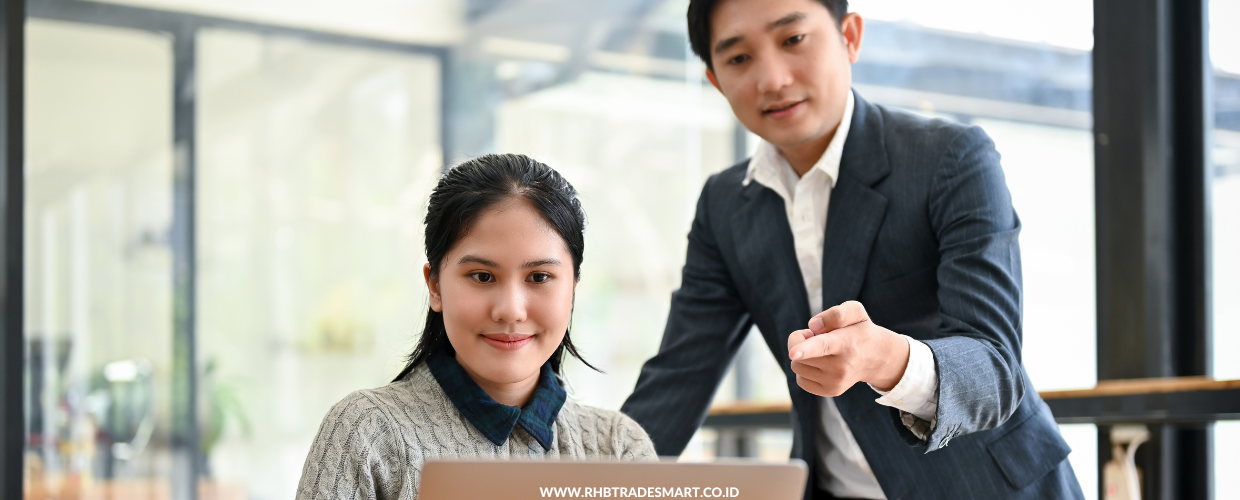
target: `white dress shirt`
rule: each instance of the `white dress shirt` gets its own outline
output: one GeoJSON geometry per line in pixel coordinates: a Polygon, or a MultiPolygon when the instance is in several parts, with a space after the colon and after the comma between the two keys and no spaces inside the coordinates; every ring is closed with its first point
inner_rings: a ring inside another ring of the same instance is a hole
{"type": "MultiPolygon", "coordinates": [[[[744,183],[756,182],[774,191],[784,200],[789,223],[793,236],[796,255],[808,296],[811,315],[837,304],[822,304],[822,269],[827,212],[832,190],[838,180],[841,157],[850,128],[854,107],[854,95],[849,91],[842,120],[823,155],[805,175],[799,177],[776,147],[761,139],[749,165],[744,183]]],[[[837,408],[833,398],[821,398],[821,416],[817,442],[818,466],[814,472],[818,475],[820,487],[839,497],[885,499],[883,492],[853,434],[837,408]]],[[[937,389],[938,379],[932,352],[924,343],[903,335],[910,345],[909,360],[903,377],[889,393],[874,389],[880,396],[875,402],[893,407],[928,422],[933,422],[937,407],[937,389]]]]}

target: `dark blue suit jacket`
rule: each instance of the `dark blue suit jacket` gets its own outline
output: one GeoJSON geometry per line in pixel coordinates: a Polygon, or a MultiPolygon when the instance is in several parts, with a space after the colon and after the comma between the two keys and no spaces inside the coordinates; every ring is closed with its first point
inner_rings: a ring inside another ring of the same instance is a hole
{"type": "MultiPolygon", "coordinates": [[[[927,441],[918,440],[900,421],[898,411],[874,402],[878,395],[862,382],[835,399],[888,499],[1082,498],[1080,487],[1066,458],[1069,452],[1048,409],[1030,383],[1021,362],[1021,274],[1018,238],[1020,223],[1014,211],[994,144],[980,128],[926,118],[872,104],[856,96],[855,110],[829,206],[822,271],[824,307],[858,299],[876,324],[925,342],[933,352],[939,379],[937,425],[927,441]]],[[[757,326],[785,373],[793,404],[794,455],[815,468],[815,422],[820,418],[817,397],[798,387],[788,359],[787,337],[812,317],[797,261],[782,198],[757,182],[742,186],[748,161],[709,177],[700,196],[691,229],[681,287],[674,293],[660,352],[643,366],[635,391],[621,409],[647,429],[661,455],[678,455],[703,421],[715,391],[752,324],[757,326]]],[[[816,485],[812,471],[806,498],[816,485]]]]}

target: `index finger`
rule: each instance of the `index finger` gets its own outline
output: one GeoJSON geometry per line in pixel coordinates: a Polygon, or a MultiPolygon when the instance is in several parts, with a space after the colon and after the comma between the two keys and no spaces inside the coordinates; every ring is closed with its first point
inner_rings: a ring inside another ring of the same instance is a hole
{"type": "Polygon", "coordinates": [[[789,352],[789,356],[792,361],[834,355],[837,351],[837,343],[833,341],[837,335],[825,334],[820,334],[808,339],[790,348],[789,352]]]}

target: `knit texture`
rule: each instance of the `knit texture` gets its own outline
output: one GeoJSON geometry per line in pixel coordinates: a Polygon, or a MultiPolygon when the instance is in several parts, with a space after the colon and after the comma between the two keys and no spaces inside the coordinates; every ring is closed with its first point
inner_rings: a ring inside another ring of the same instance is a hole
{"type": "Polygon", "coordinates": [[[621,413],[577,404],[569,398],[555,419],[553,445],[548,451],[523,428],[516,429],[502,445],[496,445],[466,420],[445,393],[423,363],[402,380],[379,388],[353,392],[332,407],[324,419],[305,463],[296,498],[300,500],[323,499],[413,500],[417,498],[423,464],[431,459],[517,459],[620,460],[625,461],[658,460],[653,445],[646,433],[636,422],[621,413]]]}

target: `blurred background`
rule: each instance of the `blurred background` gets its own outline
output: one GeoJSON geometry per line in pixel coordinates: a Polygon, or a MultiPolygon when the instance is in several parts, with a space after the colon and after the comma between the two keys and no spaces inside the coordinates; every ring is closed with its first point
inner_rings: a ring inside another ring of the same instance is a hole
{"type": "MultiPolygon", "coordinates": [[[[641,363],[657,351],[672,289],[677,287],[693,208],[704,179],[746,157],[755,145],[688,49],[684,15],[688,0],[115,0],[30,0],[26,37],[25,383],[26,409],[25,486],[29,498],[169,498],[267,499],[292,498],[313,437],[327,408],[351,391],[384,385],[400,370],[425,314],[421,220],[429,190],[446,165],[488,152],[524,152],[558,169],[578,188],[589,220],[583,275],[576,300],[574,335],[585,357],[606,373],[568,363],[569,395],[586,404],[617,410],[635,383],[641,363]]],[[[867,20],[860,62],[854,66],[854,89],[869,101],[983,127],[996,142],[1023,229],[1024,362],[1038,390],[1093,387],[1096,382],[1094,173],[1091,61],[1094,5],[1088,1],[854,0],[850,6],[867,20]]],[[[1212,0],[1209,12],[1214,69],[1212,203],[1214,378],[1240,379],[1240,273],[1240,122],[1240,31],[1216,28],[1240,22],[1240,0],[1212,0]]],[[[763,344],[751,335],[717,394],[716,403],[785,401],[784,376],[763,344]]],[[[1218,423],[1215,433],[1216,498],[1240,498],[1240,439],[1237,423],[1218,423]]],[[[1097,498],[1098,436],[1094,425],[1064,425],[1086,496],[1097,498]]],[[[791,431],[758,432],[754,454],[765,460],[787,460],[791,431]]],[[[706,429],[695,437],[682,460],[712,460],[720,436],[706,429]]]]}

